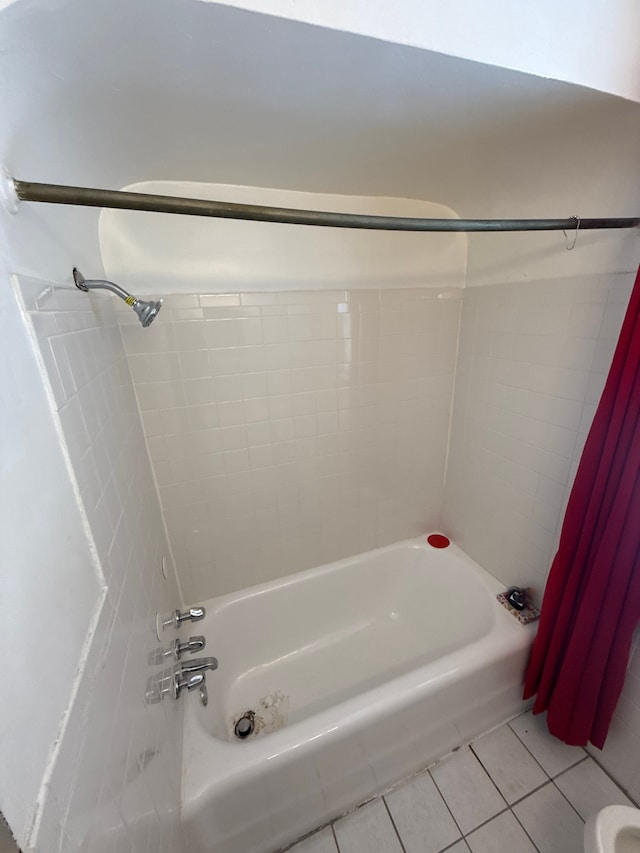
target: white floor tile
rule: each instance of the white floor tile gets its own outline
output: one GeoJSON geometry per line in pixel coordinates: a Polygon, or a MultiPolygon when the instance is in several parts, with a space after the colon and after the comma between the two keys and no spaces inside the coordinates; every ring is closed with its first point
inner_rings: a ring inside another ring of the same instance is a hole
{"type": "Polygon", "coordinates": [[[522,798],[548,781],[548,777],[511,729],[506,725],[480,738],[471,745],[473,750],[506,800],[511,804],[522,798]]]}
{"type": "Polygon", "coordinates": [[[432,768],[432,776],[464,835],[506,808],[506,803],[489,777],[469,747],[465,747],[432,768]]]}
{"type": "Polygon", "coordinates": [[[461,840],[452,846],[446,849],[445,853],[469,853],[469,848],[464,840],[461,840]]]}
{"type": "Polygon", "coordinates": [[[460,832],[435,785],[429,773],[423,773],[395,790],[385,797],[390,812],[406,853],[438,853],[460,837],[460,832]]]}
{"type": "Polygon", "coordinates": [[[540,853],[583,853],[583,822],[553,783],[549,783],[514,806],[513,810],[540,853]]]}
{"type": "Polygon", "coordinates": [[[402,848],[386,808],[382,800],[378,799],[361,807],[356,811],[336,822],[334,828],[337,841],[341,853],[402,853],[402,848]]]}
{"type": "Polygon", "coordinates": [[[584,820],[605,806],[616,804],[633,806],[634,805],[610,778],[592,759],[589,758],[562,774],[555,779],[556,785],[565,795],[584,820]]]}
{"type": "Polygon", "coordinates": [[[472,852],[473,853],[521,853],[536,853],[536,849],[521,826],[511,812],[505,812],[482,826],[465,838],[472,852]]]}
{"type": "Polygon", "coordinates": [[[331,827],[327,827],[295,845],[289,853],[338,853],[331,827]]]}
{"type": "Polygon", "coordinates": [[[570,746],[559,740],[549,733],[546,723],[546,716],[542,714],[534,716],[531,711],[511,721],[509,725],[533,755],[546,772],[553,777],[567,769],[585,757],[585,751],[580,747],[570,746]]]}

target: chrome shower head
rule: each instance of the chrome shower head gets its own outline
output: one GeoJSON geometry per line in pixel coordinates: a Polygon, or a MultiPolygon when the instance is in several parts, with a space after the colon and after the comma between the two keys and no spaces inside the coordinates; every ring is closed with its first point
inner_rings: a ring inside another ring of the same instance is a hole
{"type": "Polygon", "coordinates": [[[153,321],[159,312],[162,306],[162,300],[150,301],[137,300],[131,305],[138,316],[143,327],[148,327],[153,321]]]}
{"type": "Polygon", "coordinates": [[[77,287],[85,292],[89,292],[90,289],[106,289],[114,293],[131,306],[138,316],[143,327],[148,327],[153,321],[162,307],[163,300],[151,301],[140,300],[126,291],[118,285],[112,282],[105,280],[86,280],[82,274],[77,268],[73,268],[73,275],[74,281],[77,287]]]}

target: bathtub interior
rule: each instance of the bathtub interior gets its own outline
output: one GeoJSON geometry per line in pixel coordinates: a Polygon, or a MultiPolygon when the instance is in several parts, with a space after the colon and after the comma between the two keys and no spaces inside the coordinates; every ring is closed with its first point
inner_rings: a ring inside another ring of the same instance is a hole
{"type": "Polygon", "coordinates": [[[435,553],[424,541],[401,543],[317,569],[207,602],[206,642],[221,664],[211,680],[208,706],[200,710],[201,722],[213,737],[241,745],[234,732],[237,721],[249,711],[254,727],[247,740],[270,733],[304,719],[475,642],[491,630],[496,618],[493,596],[500,585],[475,566],[455,547],[435,553]]]}

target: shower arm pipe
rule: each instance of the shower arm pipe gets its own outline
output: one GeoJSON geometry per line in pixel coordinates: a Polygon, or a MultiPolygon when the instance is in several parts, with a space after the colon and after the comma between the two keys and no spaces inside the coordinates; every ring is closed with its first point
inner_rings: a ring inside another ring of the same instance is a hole
{"type": "Polygon", "coordinates": [[[21,201],[145,211],[220,218],[329,227],[399,231],[438,232],[478,232],[555,231],[634,228],[640,225],[640,217],[579,218],[575,216],[559,219],[492,219],[488,220],[436,219],[329,212],[245,204],[154,194],[29,182],[11,178],[16,198],[21,201]]]}
{"type": "Polygon", "coordinates": [[[77,267],[73,267],[72,273],[75,285],[80,290],[87,293],[94,289],[105,289],[119,296],[126,304],[132,308],[138,317],[143,327],[148,327],[153,321],[162,307],[163,300],[143,300],[134,296],[112,281],[101,279],[86,279],[77,267]]]}
{"type": "Polygon", "coordinates": [[[124,300],[128,305],[133,306],[138,299],[115,283],[104,279],[96,279],[87,281],[74,269],[74,278],[78,289],[88,292],[92,289],[103,289],[108,290],[114,293],[124,300]],[[78,275],[80,275],[81,283],[79,283],[78,275]]]}

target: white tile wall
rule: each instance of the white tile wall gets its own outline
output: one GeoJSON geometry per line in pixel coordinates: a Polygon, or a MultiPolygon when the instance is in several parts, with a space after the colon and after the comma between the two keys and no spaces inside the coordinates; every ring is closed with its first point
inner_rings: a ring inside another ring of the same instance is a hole
{"type": "Polygon", "coordinates": [[[412,289],[209,294],[169,296],[153,327],[143,331],[132,312],[123,305],[119,317],[172,546],[187,600],[195,601],[294,572],[436,528],[439,522],[461,299],[460,290],[412,289]]]}
{"type": "Polygon", "coordinates": [[[456,378],[450,457],[442,527],[465,551],[506,584],[530,585],[541,595],[553,554],[563,511],[575,470],[607,373],[633,281],[630,273],[472,288],[465,290],[456,378]]]}
{"type": "Polygon", "coordinates": [[[0,708],[0,807],[21,847],[28,851],[40,806],[44,778],[70,702],[86,640],[104,599],[103,580],[88,540],[45,384],[12,280],[0,270],[0,334],[4,356],[0,362],[0,415],[2,434],[0,442],[0,529],[1,533],[0,580],[0,648],[5,649],[2,666],[4,684],[15,686],[2,692],[0,708]]]}
{"type": "Polygon", "coordinates": [[[180,777],[181,724],[179,703],[145,704],[144,696],[150,669],[147,656],[157,644],[153,628],[156,609],[165,612],[180,604],[174,575],[165,581],[161,573],[161,556],[170,556],[127,363],[110,297],[85,295],[29,279],[20,280],[21,292],[47,371],[57,411],[94,544],[109,588],[55,765],[39,831],[37,849],[44,851],[117,853],[183,853],[186,849],[178,821],[180,777]]]}

